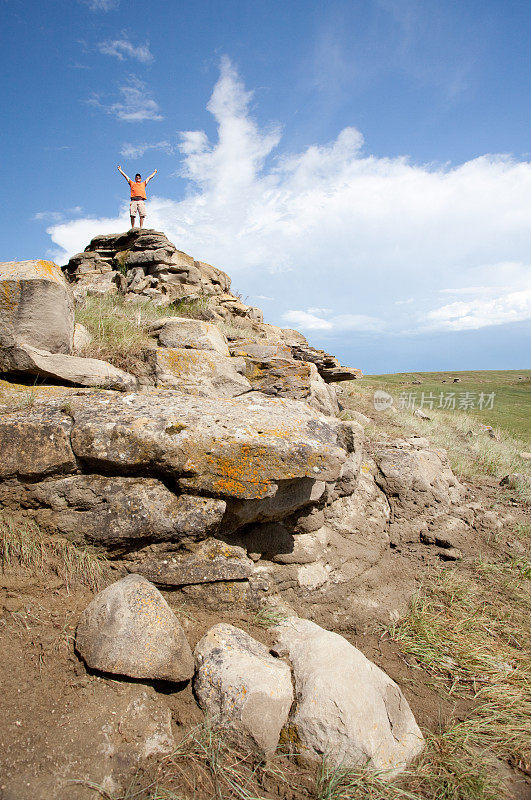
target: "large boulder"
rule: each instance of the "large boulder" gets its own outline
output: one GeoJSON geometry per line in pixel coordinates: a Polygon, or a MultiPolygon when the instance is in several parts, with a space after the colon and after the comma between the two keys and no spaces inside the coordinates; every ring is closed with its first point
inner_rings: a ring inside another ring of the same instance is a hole
{"type": "MultiPolygon", "coordinates": [[[[71,398],[69,412],[74,420],[71,439],[74,452],[82,461],[107,469],[115,468],[159,472],[177,480],[183,490],[227,498],[258,499],[276,496],[281,481],[320,483],[337,479],[347,455],[344,448],[342,423],[320,415],[303,403],[286,400],[274,400],[253,392],[241,398],[214,400],[189,396],[167,390],[145,394],[112,395],[96,394],[71,398]]],[[[304,505],[313,502],[306,491],[304,505]]],[[[293,496],[291,504],[300,502],[293,496]]]]}
{"type": "Polygon", "coordinates": [[[271,655],[266,647],[238,628],[227,624],[217,624],[199,642],[194,652],[197,670],[194,682],[194,690],[201,706],[213,720],[232,730],[242,744],[249,744],[265,757],[273,755],[277,747],[281,730],[286,722],[293,699],[293,693],[290,670],[287,664],[271,655]]]}
{"type": "Polygon", "coordinates": [[[72,353],[74,327],[73,300],[71,291],[60,269],[52,262],[40,260],[18,262],[5,262],[0,265],[0,372],[9,372],[19,369],[19,351],[23,354],[25,345],[53,353],[68,354],[72,353]]]}
{"type": "Polygon", "coordinates": [[[98,593],[82,614],[76,632],[76,649],[89,667],[101,671],[143,679],[158,679],[179,682],[186,681],[193,676],[194,668],[191,650],[179,621],[158,590],[142,576],[131,574],[98,593]]]}
{"type": "Polygon", "coordinates": [[[320,762],[324,757],[333,768],[367,766],[373,770],[384,771],[385,777],[390,778],[404,770],[410,761],[420,753],[423,747],[423,738],[407,702],[397,684],[346,640],[338,634],[325,630],[309,620],[290,617],[274,628],[275,650],[279,655],[287,656],[292,663],[295,685],[296,705],[289,722],[289,737],[294,743],[297,751],[310,762],[320,762]]]}

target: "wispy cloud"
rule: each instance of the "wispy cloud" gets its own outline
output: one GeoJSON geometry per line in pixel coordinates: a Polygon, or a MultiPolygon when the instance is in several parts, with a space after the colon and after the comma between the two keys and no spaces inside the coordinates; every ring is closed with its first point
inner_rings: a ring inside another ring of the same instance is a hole
{"type": "Polygon", "coordinates": [[[147,85],[134,76],[130,76],[126,84],[120,87],[121,101],[110,104],[103,103],[100,95],[94,93],[87,103],[99,108],[123,121],[130,122],[137,122],[149,120],[158,121],[163,119],[157,102],[151,97],[147,85]]]}
{"type": "MultiPolygon", "coordinates": [[[[237,279],[237,271],[246,271],[244,290],[251,295],[273,295],[276,299],[271,312],[276,320],[334,336],[334,332],[383,329],[387,332],[469,329],[523,318],[528,312],[525,277],[529,272],[531,245],[531,163],[504,155],[484,155],[456,166],[415,164],[406,156],[389,158],[371,155],[360,131],[347,126],[329,143],[309,146],[296,153],[282,152],[279,127],[260,127],[249,111],[252,97],[229,60],[224,60],[208,106],[217,126],[217,137],[211,140],[203,130],[181,133],[179,174],[189,179],[188,193],[181,200],[151,196],[149,225],[164,231],[184,251],[224,269],[237,279]]],[[[83,248],[91,236],[127,223],[126,205],[114,220],[79,219],[49,227],[55,245],[63,250],[62,258],[83,248]]]]}
{"type": "Polygon", "coordinates": [[[83,0],[89,7],[93,11],[100,11],[107,12],[118,8],[120,4],[120,0],[83,0]]]}
{"type": "Polygon", "coordinates": [[[175,147],[170,141],[165,140],[160,142],[138,144],[124,143],[121,148],[120,153],[124,158],[141,158],[146,152],[151,150],[156,151],[161,151],[170,154],[175,153],[175,147]]]}
{"type": "Polygon", "coordinates": [[[76,206],[61,212],[57,211],[44,211],[36,212],[33,216],[33,220],[48,223],[58,223],[74,215],[80,214],[84,209],[80,206],[76,206]]]}
{"type": "Polygon", "coordinates": [[[122,61],[127,58],[134,59],[144,64],[152,63],[154,59],[147,42],[142,45],[134,45],[130,40],[126,34],[122,34],[120,38],[112,40],[107,40],[98,44],[98,48],[102,54],[113,56],[122,61]]]}
{"type": "Polygon", "coordinates": [[[330,313],[330,309],[314,309],[310,308],[306,310],[289,310],[282,315],[283,322],[304,330],[314,330],[334,332],[351,331],[375,332],[380,331],[385,327],[383,321],[375,317],[365,315],[345,314],[336,314],[330,313]],[[328,313],[326,318],[321,314],[324,312],[328,313]]]}

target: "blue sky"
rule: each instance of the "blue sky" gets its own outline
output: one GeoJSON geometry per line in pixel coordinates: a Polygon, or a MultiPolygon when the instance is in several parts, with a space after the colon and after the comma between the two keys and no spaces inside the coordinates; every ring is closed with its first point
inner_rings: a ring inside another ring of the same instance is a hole
{"type": "Polygon", "coordinates": [[[528,50],[531,10],[528,2],[408,0],[215,2],[176,3],[129,0],[0,0],[3,66],[3,169],[6,199],[0,232],[1,260],[49,256],[61,263],[86,245],[93,234],[128,228],[126,186],[115,167],[120,163],[128,174],[158,172],[150,187],[148,224],[165,231],[178,247],[227,271],[244,299],[263,308],[267,321],[303,330],[313,344],[370,373],[413,370],[522,368],[528,365],[531,318],[531,261],[530,64],[528,50]]]}

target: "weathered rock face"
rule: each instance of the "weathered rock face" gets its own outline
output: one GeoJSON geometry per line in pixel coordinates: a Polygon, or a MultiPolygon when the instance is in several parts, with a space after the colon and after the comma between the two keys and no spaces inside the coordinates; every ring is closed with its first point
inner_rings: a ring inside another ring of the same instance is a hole
{"type": "Polygon", "coordinates": [[[423,749],[423,738],[407,702],[399,688],[388,676],[341,636],[323,629],[311,621],[291,617],[274,628],[275,650],[281,655],[286,655],[292,663],[295,683],[296,707],[289,720],[290,736],[296,743],[296,750],[310,761],[320,762],[324,756],[333,767],[353,767],[367,764],[369,768],[386,771],[385,777],[390,778],[404,770],[408,764],[423,749]]]}
{"type": "Polygon", "coordinates": [[[267,648],[240,629],[228,624],[219,624],[210,629],[197,645],[195,652],[197,671],[194,681],[194,688],[200,704],[213,720],[218,721],[232,730],[243,744],[249,744],[262,755],[267,757],[273,755],[277,746],[281,730],[287,720],[293,697],[290,668],[284,662],[271,656],[267,648]]]}
{"type": "Polygon", "coordinates": [[[222,500],[190,496],[185,494],[177,496],[156,479],[115,476],[111,477],[89,474],[47,480],[35,483],[5,482],[0,488],[0,501],[7,507],[20,507],[37,510],[39,524],[48,529],[59,532],[71,540],[101,545],[110,550],[128,549],[149,542],[180,542],[202,538],[218,531],[227,504],[222,500]]]}
{"type": "Polygon", "coordinates": [[[178,682],[190,679],[194,671],[192,653],[183,631],[175,615],[157,589],[142,576],[132,574],[106,588],[96,596],[81,615],[76,634],[76,649],[89,667],[105,672],[129,676],[135,678],[168,680],[178,682]]]}
{"type": "Polygon", "coordinates": [[[122,394],[86,391],[63,400],[37,402],[29,409],[0,416],[0,438],[3,453],[0,474],[5,480],[0,493],[0,503],[11,509],[24,509],[49,530],[56,530],[71,539],[100,544],[115,553],[157,542],[183,544],[204,539],[220,530],[227,535],[252,522],[284,518],[301,508],[314,505],[324,493],[326,483],[338,479],[352,445],[347,424],[318,414],[305,404],[289,400],[275,400],[253,392],[231,400],[197,398],[170,391],[122,394]]]}
{"type": "MultiPolygon", "coordinates": [[[[338,411],[335,393],[319,385],[322,377],[327,383],[359,377],[360,371],[342,367],[335,357],[310,347],[304,336],[296,331],[265,324],[260,309],[248,305],[230,291],[230,279],[225,273],[180,251],[160,232],[148,229],[134,229],[125,233],[96,236],[82,253],[73,256],[64,270],[73,284],[73,295],[81,302],[87,294],[100,295],[120,292],[128,301],[139,302],[151,301],[162,307],[178,301],[202,301],[204,319],[228,323],[238,347],[247,350],[247,376],[255,388],[270,394],[306,400],[324,413],[334,414],[338,411]],[[271,344],[276,353],[259,350],[271,344]],[[258,339],[258,349],[251,350],[258,339]]],[[[154,326],[153,331],[162,347],[213,350],[225,356],[227,352],[218,343],[212,347],[212,334],[206,337],[202,334],[194,341],[193,325],[187,337],[182,329],[190,322],[183,319],[181,331],[177,329],[178,323],[169,318],[154,326]]]]}
{"type": "Polygon", "coordinates": [[[251,391],[251,384],[244,376],[245,365],[242,359],[230,358],[213,351],[201,349],[158,347],[145,352],[145,359],[156,387],[176,389],[186,394],[202,397],[234,397],[251,391]]]}
{"type": "Polygon", "coordinates": [[[71,258],[65,269],[82,294],[85,287],[88,293],[98,293],[98,287],[103,282],[113,281],[115,285],[121,283],[120,276],[125,278],[123,290],[127,294],[139,296],[164,304],[183,298],[205,295],[220,295],[229,291],[230,278],[220,270],[202,262],[198,262],[175,247],[164,234],[150,229],[135,229],[125,233],[102,235],[93,238],[85,251],[71,258]]]}
{"type": "Polygon", "coordinates": [[[243,548],[227,544],[218,540],[210,539],[200,543],[196,548],[179,553],[165,553],[161,556],[148,558],[130,568],[136,573],[140,574],[159,586],[173,587],[227,581],[243,580],[249,578],[254,568],[253,561],[247,557],[243,548]]]}
{"type": "Polygon", "coordinates": [[[59,267],[48,261],[29,261],[25,262],[8,262],[0,265],[0,373],[20,373],[55,379],[84,386],[96,386],[124,391],[136,388],[137,382],[133,376],[101,360],[81,358],[71,355],[74,344],[74,305],[72,293],[59,267]]]}
{"type": "Polygon", "coordinates": [[[226,339],[216,325],[205,321],[175,317],[166,317],[159,320],[149,328],[150,332],[157,336],[158,342],[161,347],[170,348],[203,350],[215,352],[222,356],[230,356],[226,339]]]}
{"type": "Polygon", "coordinates": [[[335,481],[347,454],[342,445],[342,423],[321,416],[302,403],[284,400],[273,400],[254,393],[233,400],[194,398],[166,390],[159,393],[106,396],[94,395],[72,398],[69,411],[74,421],[71,437],[74,453],[83,462],[107,469],[154,471],[174,478],[182,490],[193,490],[214,496],[257,500],[275,496],[280,482],[290,480],[335,481]]]}
{"type": "Polygon", "coordinates": [[[0,264],[0,371],[10,371],[17,368],[17,350],[27,345],[53,353],[71,354],[73,345],[74,320],[73,315],[73,301],[70,289],[59,267],[50,261],[7,262],[0,264]]]}
{"type": "Polygon", "coordinates": [[[395,519],[406,518],[422,513],[426,509],[432,507],[444,510],[461,499],[463,490],[452,471],[445,451],[441,449],[433,449],[425,438],[412,437],[406,440],[377,443],[374,448],[374,459],[378,468],[376,480],[388,496],[395,519]]]}

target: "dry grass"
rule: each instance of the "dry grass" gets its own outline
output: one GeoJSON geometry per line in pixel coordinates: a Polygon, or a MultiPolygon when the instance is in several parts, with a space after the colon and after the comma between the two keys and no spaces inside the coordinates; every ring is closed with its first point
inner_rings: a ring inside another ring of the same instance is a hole
{"type": "Polygon", "coordinates": [[[53,572],[63,579],[67,587],[83,584],[95,592],[101,587],[107,576],[108,571],[107,562],[104,556],[78,547],[61,537],[49,536],[43,533],[33,520],[10,515],[5,512],[0,512],[0,567],[2,571],[19,567],[33,573],[53,572]]]}
{"type": "Polygon", "coordinates": [[[126,302],[120,297],[111,295],[100,297],[88,296],[83,304],[76,307],[76,321],[84,325],[93,337],[93,341],[83,349],[83,356],[102,359],[137,376],[142,370],[144,348],[154,347],[155,341],[148,331],[149,326],[161,318],[171,316],[198,319],[209,319],[210,299],[207,297],[189,301],[179,301],[167,307],[157,306],[150,301],[139,303],[126,302]]]}
{"type": "Polygon", "coordinates": [[[529,561],[516,559],[499,564],[492,564],[479,560],[471,575],[466,575],[453,569],[431,576],[414,599],[408,616],[390,629],[390,634],[404,651],[414,656],[420,668],[428,672],[435,683],[450,694],[475,699],[474,712],[456,727],[468,748],[486,749],[512,764],[528,770],[531,766],[531,666],[529,660],[531,641],[531,602],[529,561]]]}

